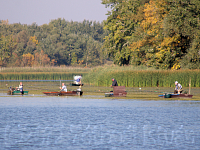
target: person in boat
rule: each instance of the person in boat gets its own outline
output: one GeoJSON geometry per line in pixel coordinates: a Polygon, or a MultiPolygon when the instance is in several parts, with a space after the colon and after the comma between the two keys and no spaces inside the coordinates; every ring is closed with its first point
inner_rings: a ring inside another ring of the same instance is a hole
{"type": "Polygon", "coordinates": [[[62,82],[62,87],[60,87],[61,91],[67,92],[67,88],[65,84],[63,83],[62,82]]]}
{"type": "Polygon", "coordinates": [[[175,81],[175,87],[176,85],[174,92],[174,94],[178,94],[177,93],[179,94],[182,93],[183,89],[182,90],[182,86],[179,82],[178,84],[178,81],[175,81]]]}
{"type": "Polygon", "coordinates": [[[23,93],[23,85],[21,81],[18,88],[17,86],[16,89],[20,91],[22,95],[23,93]]]}
{"type": "Polygon", "coordinates": [[[112,79],[112,83],[111,87],[115,86],[119,86],[118,85],[117,81],[113,78],[112,79]]]}
{"type": "Polygon", "coordinates": [[[75,81],[76,84],[80,84],[81,86],[81,83],[82,75],[78,76],[76,76],[74,77],[75,81]]]}

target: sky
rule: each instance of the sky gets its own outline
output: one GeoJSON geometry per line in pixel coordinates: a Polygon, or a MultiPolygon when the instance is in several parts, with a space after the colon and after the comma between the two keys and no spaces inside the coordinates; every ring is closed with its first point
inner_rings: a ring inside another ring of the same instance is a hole
{"type": "Polygon", "coordinates": [[[35,23],[38,25],[47,24],[52,20],[60,18],[69,21],[75,21],[82,22],[85,18],[85,20],[96,21],[102,22],[102,21],[107,19],[107,15],[106,14],[109,9],[104,6],[101,2],[103,0],[0,0],[0,20],[7,20],[8,18],[9,24],[18,23],[32,25],[30,24],[35,23]]]}

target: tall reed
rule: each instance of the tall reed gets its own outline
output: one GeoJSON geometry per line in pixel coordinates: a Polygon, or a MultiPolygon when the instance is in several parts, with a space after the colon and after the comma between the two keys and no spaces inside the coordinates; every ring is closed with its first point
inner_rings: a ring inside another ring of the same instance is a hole
{"type": "Polygon", "coordinates": [[[115,78],[117,81],[119,86],[136,87],[173,87],[175,82],[176,81],[177,81],[182,84],[183,87],[188,87],[189,85],[189,80],[191,77],[191,86],[194,87],[200,87],[200,70],[178,70],[174,71],[170,70],[167,71],[163,70],[131,70],[115,69],[115,70],[107,68],[97,68],[99,69],[94,69],[84,77],[84,82],[85,82],[96,85],[97,86],[109,86],[113,83],[112,82],[111,78],[115,78]]]}
{"type": "Polygon", "coordinates": [[[30,73],[1,73],[0,76],[0,80],[61,80],[59,79],[64,80],[73,80],[73,76],[76,75],[80,75],[80,74],[84,75],[87,74],[83,72],[75,73],[53,73],[55,72],[51,73],[52,72],[48,73],[37,73],[34,72],[30,73]]]}
{"type": "Polygon", "coordinates": [[[7,67],[9,68],[5,67],[7,68],[2,67],[0,68],[0,72],[3,72],[1,73],[6,72],[14,73],[27,72],[69,72],[73,73],[78,72],[88,72],[92,69],[90,68],[86,68],[74,67],[62,66],[60,67],[7,67]]]}

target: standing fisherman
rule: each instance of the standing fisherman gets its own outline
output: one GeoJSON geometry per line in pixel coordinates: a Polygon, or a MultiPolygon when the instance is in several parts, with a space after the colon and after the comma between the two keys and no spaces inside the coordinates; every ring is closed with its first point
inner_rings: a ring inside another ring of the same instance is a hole
{"type": "Polygon", "coordinates": [[[113,81],[111,87],[116,86],[118,86],[117,82],[113,77],[112,80],[113,81]]]}
{"type": "Polygon", "coordinates": [[[18,88],[17,86],[16,88],[18,91],[19,89],[22,95],[23,93],[23,85],[21,81],[18,88]]]}

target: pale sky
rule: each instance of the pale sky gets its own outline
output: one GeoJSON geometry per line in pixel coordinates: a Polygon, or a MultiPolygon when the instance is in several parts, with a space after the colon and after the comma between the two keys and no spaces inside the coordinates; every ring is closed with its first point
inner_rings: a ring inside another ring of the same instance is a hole
{"type": "Polygon", "coordinates": [[[29,25],[33,23],[36,23],[37,25],[48,24],[51,20],[60,18],[63,19],[70,21],[75,21],[82,22],[84,19],[92,21],[97,21],[102,22],[102,21],[107,19],[107,15],[106,14],[109,9],[104,6],[101,2],[103,0],[0,0],[0,20],[8,20],[10,24],[15,23],[27,24],[29,25]]]}

